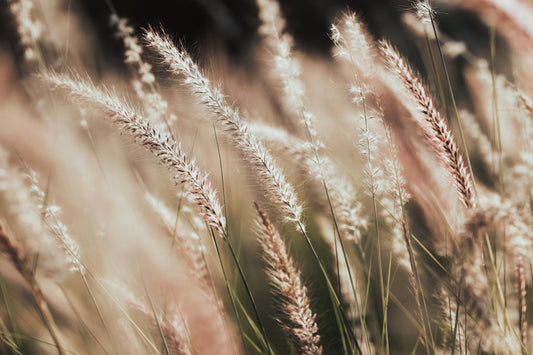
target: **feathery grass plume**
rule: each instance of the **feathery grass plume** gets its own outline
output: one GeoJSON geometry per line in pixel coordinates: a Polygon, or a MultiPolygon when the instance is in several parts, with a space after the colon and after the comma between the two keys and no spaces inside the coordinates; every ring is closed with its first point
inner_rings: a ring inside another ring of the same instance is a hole
{"type": "MultiPolygon", "coordinates": [[[[354,90],[352,85],[353,102],[361,101],[364,107],[359,124],[360,136],[359,144],[360,151],[366,160],[364,168],[365,180],[369,194],[376,206],[375,213],[376,224],[379,217],[383,218],[392,235],[392,248],[397,264],[405,268],[408,272],[412,272],[412,267],[407,253],[402,224],[404,206],[410,198],[406,188],[402,170],[399,164],[397,149],[393,141],[390,129],[384,121],[383,114],[378,107],[375,111],[371,111],[366,98],[371,95],[365,93],[367,89],[354,90]]],[[[380,233],[377,226],[376,233],[380,233]]]]}
{"type": "Polygon", "coordinates": [[[31,0],[8,0],[9,4],[9,8],[15,20],[20,42],[24,49],[24,59],[29,63],[38,63],[41,58],[40,50],[38,44],[41,38],[43,30],[43,27],[40,21],[35,20],[32,14],[33,10],[33,4],[31,0]]]}
{"type": "Polygon", "coordinates": [[[163,339],[165,350],[168,350],[169,355],[192,355],[193,353],[188,331],[187,326],[183,318],[180,314],[177,305],[173,303],[168,305],[164,315],[159,313],[150,305],[141,300],[130,290],[124,285],[119,285],[105,280],[106,285],[111,286],[128,306],[142,317],[144,324],[148,324],[152,329],[160,332],[163,339]]]}
{"type": "MultiPolygon", "coordinates": [[[[275,66],[270,69],[271,74],[281,82],[283,90],[283,94],[282,98],[286,110],[298,117],[306,129],[310,142],[317,155],[319,150],[324,145],[320,141],[314,125],[316,118],[314,114],[308,110],[305,103],[306,99],[304,84],[300,77],[300,62],[292,55],[293,49],[293,39],[288,33],[284,32],[285,22],[280,12],[279,3],[275,0],[257,0],[259,11],[259,16],[262,22],[259,31],[264,37],[266,43],[273,55],[275,66]]],[[[320,157],[315,157],[316,163],[320,168],[320,157]]]]}
{"type": "Polygon", "coordinates": [[[300,62],[291,56],[293,49],[293,40],[292,36],[284,31],[285,21],[281,14],[279,5],[276,0],[256,0],[258,6],[261,23],[259,29],[259,33],[263,36],[263,40],[271,54],[274,60],[274,65],[270,71],[271,75],[281,81],[284,94],[283,98],[285,109],[294,114],[299,116],[305,109],[304,102],[304,83],[299,79],[300,71],[300,62]]]}
{"type": "MultiPolygon", "coordinates": [[[[339,230],[342,236],[359,244],[361,240],[361,235],[368,229],[368,222],[366,217],[363,213],[361,204],[355,200],[355,189],[348,180],[344,178],[338,168],[328,157],[324,156],[322,160],[326,179],[331,184],[328,189],[329,197],[335,211],[335,215],[339,230]]],[[[310,147],[310,143],[303,141],[284,130],[275,128],[266,124],[252,123],[249,127],[254,134],[269,147],[278,152],[285,154],[295,161],[312,180],[321,184],[321,175],[316,173],[317,166],[314,160],[314,151],[310,147]]],[[[338,256],[338,265],[335,269],[339,279],[342,297],[348,305],[347,315],[350,320],[358,319],[360,313],[357,306],[357,297],[354,293],[354,284],[353,280],[355,272],[347,268],[351,267],[342,255],[347,251],[343,251],[341,244],[335,241],[337,232],[330,234],[330,224],[322,223],[322,227],[324,239],[330,248],[332,254],[338,256]]],[[[328,200],[318,202],[327,205],[328,200]]],[[[366,341],[362,338],[362,342],[370,346],[366,341]]],[[[324,185],[320,185],[317,189],[322,189],[324,185]]],[[[312,194],[320,197],[324,194],[312,194]]],[[[365,332],[361,332],[363,338],[365,332]]]]}
{"type": "Polygon", "coordinates": [[[283,173],[270,154],[249,130],[246,123],[241,119],[238,110],[228,104],[219,86],[212,86],[210,82],[200,71],[197,65],[185,50],[179,50],[165,34],[160,34],[148,29],[145,34],[145,38],[149,45],[158,52],[163,62],[167,64],[174,73],[185,77],[184,82],[191,90],[215,116],[215,120],[222,126],[224,131],[233,141],[237,149],[241,151],[242,157],[251,164],[259,179],[263,183],[264,188],[272,203],[279,205],[287,222],[295,222],[300,230],[304,233],[305,229],[302,219],[302,208],[299,204],[294,188],[287,182],[283,173]]]}
{"type": "Polygon", "coordinates": [[[419,126],[434,151],[439,155],[446,167],[457,189],[460,199],[467,208],[475,207],[476,203],[470,175],[468,169],[458,148],[453,136],[446,123],[435,106],[431,97],[427,92],[424,86],[414,73],[410,67],[393,47],[387,41],[381,41],[382,52],[388,64],[397,74],[407,89],[413,96],[418,106],[419,111],[424,115],[426,121],[420,122],[419,126]]]}
{"type": "Polygon", "coordinates": [[[33,171],[29,171],[28,176],[31,185],[30,188],[38,208],[45,223],[53,234],[59,239],[60,247],[64,250],[66,263],[70,265],[70,271],[83,273],[85,269],[81,263],[81,259],[79,250],[79,246],[76,241],[72,238],[66,225],[60,220],[61,208],[48,200],[46,194],[39,186],[37,173],[33,171]]]}
{"type": "Polygon", "coordinates": [[[42,289],[37,281],[34,273],[32,264],[30,263],[21,247],[19,246],[2,216],[0,216],[0,247],[5,251],[20,274],[27,283],[44,322],[60,355],[65,355],[67,354],[60,336],[59,332],[49,308],[48,303],[45,298],[42,289]]]}
{"type": "Polygon", "coordinates": [[[383,213],[385,216],[384,220],[390,227],[392,236],[391,245],[391,250],[394,256],[395,263],[411,274],[413,271],[415,259],[410,257],[410,253],[415,253],[411,250],[411,245],[406,241],[405,236],[406,231],[404,230],[405,218],[405,205],[410,201],[410,196],[406,189],[404,180],[400,173],[398,162],[390,161],[389,173],[392,183],[386,185],[387,189],[385,192],[386,196],[380,197],[379,201],[384,209],[383,213]]]}
{"type": "Polygon", "coordinates": [[[201,214],[218,235],[226,239],[225,220],[216,193],[209,182],[207,176],[200,171],[195,162],[189,160],[180,145],[167,135],[155,129],[144,117],[122,100],[106,91],[97,89],[93,84],[79,77],[75,78],[51,72],[46,72],[42,76],[54,89],[65,91],[71,100],[80,100],[91,108],[96,108],[104,112],[104,117],[108,117],[125,132],[131,135],[136,142],[146,148],[158,159],[161,164],[171,171],[174,175],[173,179],[175,184],[187,184],[191,195],[201,214]]]}
{"type": "Polygon", "coordinates": [[[375,58],[375,50],[371,39],[366,29],[363,25],[357,18],[356,14],[351,12],[347,12],[342,15],[338,21],[330,27],[330,36],[335,46],[334,56],[350,61],[354,66],[356,70],[356,75],[361,77],[370,78],[376,73],[375,58]]]}
{"type": "Polygon", "coordinates": [[[322,165],[322,173],[317,172],[318,167],[316,163],[315,155],[314,151],[311,147],[311,143],[303,141],[284,130],[264,124],[256,123],[249,124],[250,131],[268,147],[277,152],[285,154],[298,164],[311,179],[316,180],[321,184],[322,174],[328,183],[328,194],[333,206],[341,235],[357,243],[360,241],[361,235],[367,228],[368,221],[361,211],[361,205],[356,199],[356,194],[355,189],[349,181],[343,177],[336,165],[326,156],[322,155],[320,158],[322,165]]]}
{"type": "Polygon", "coordinates": [[[357,85],[353,84],[350,90],[353,95],[352,101],[363,105],[363,113],[359,123],[360,139],[359,144],[361,153],[366,159],[364,170],[366,178],[365,179],[371,196],[376,199],[381,207],[379,213],[391,229],[392,237],[392,249],[398,264],[409,270],[411,269],[402,230],[402,223],[404,206],[411,198],[407,191],[403,174],[399,161],[397,148],[392,139],[392,133],[390,127],[385,123],[383,114],[379,105],[375,110],[371,110],[367,100],[371,94],[365,88],[357,89],[357,85]]]}
{"type": "Polygon", "coordinates": [[[305,128],[310,142],[310,147],[315,152],[311,159],[316,166],[314,170],[326,184],[322,166],[321,158],[318,153],[323,144],[319,139],[314,124],[316,120],[315,115],[308,110],[305,103],[306,98],[304,84],[300,77],[300,62],[292,55],[293,49],[293,39],[289,34],[284,31],[285,21],[281,14],[279,5],[276,0],[257,0],[261,22],[259,32],[263,35],[265,44],[269,49],[272,54],[276,66],[270,68],[271,75],[281,82],[283,90],[283,94],[281,98],[287,111],[298,117],[305,128]]]}
{"type": "Polygon", "coordinates": [[[142,102],[146,115],[153,123],[156,128],[165,132],[169,130],[169,126],[178,118],[174,115],[169,115],[167,121],[167,114],[168,104],[161,96],[155,86],[155,77],[151,71],[152,67],[142,59],[142,55],[143,51],[133,28],[126,19],[122,18],[115,14],[111,15],[111,24],[115,26],[117,36],[122,39],[125,49],[125,63],[131,66],[136,73],[136,78],[130,81],[137,95],[142,102]]]}
{"type": "Polygon", "coordinates": [[[410,273],[412,273],[415,260],[408,255],[414,252],[405,238],[405,232],[409,233],[406,227],[405,215],[404,208],[411,198],[411,196],[407,189],[405,180],[402,169],[399,163],[398,152],[397,148],[392,139],[390,128],[386,126],[381,117],[382,124],[385,131],[386,140],[388,144],[388,154],[385,159],[387,175],[390,177],[390,182],[386,183],[386,195],[379,200],[389,215],[385,217],[385,221],[392,226],[392,251],[396,258],[398,264],[406,269],[410,273]]]}
{"type": "Polygon", "coordinates": [[[289,322],[280,321],[294,343],[300,354],[311,355],[317,355],[322,353],[322,348],[319,344],[321,339],[318,333],[318,327],[316,323],[316,315],[311,309],[307,288],[303,284],[301,280],[301,273],[297,270],[293,260],[288,253],[284,242],[275,227],[272,225],[265,212],[261,210],[258,204],[253,203],[260,217],[261,237],[261,242],[265,259],[268,263],[270,268],[269,275],[273,286],[282,299],[282,309],[289,322]]]}
{"type": "Polygon", "coordinates": [[[25,183],[24,174],[10,164],[8,160],[8,154],[0,148],[0,200],[5,203],[5,214],[13,221],[12,225],[19,234],[22,243],[27,253],[39,255],[40,266],[48,274],[60,279],[64,277],[65,266],[69,265],[70,271],[83,271],[79,259],[79,246],[70,236],[67,229],[57,218],[58,208],[53,205],[47,205],[45,196],[33,179],[34,174],[30,172],[28,180],[31,186],[25,183]],[[58,246],[65,251],[64,257],[58,257],[56,251],[58,246]]]}
{"type": "Polygon", "coordinates": [[[428,24],[432,22],[432,18],[434,14],[434,10],[431,7],[428,2],[423,1],[419,1],[414,4],[414,7],[416,11],[416,14],[419,19],[422,23],[424,23],[428,24]]]}

